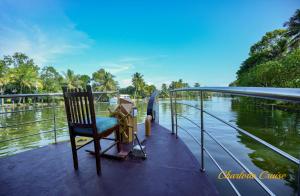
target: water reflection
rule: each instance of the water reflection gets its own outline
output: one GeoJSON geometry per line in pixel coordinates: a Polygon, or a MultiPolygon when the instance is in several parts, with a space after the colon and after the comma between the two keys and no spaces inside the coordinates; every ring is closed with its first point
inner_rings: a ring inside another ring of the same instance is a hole
{"type": "MultiPolygon", "coordinates": [[[[0,140],[5,142],[0,142],[0,157],[3,156],[11,155],[31,149],[47,145],[47,144],[54,143],[54,132],[50,130],[54,130],[53,113],[53,108],[50,106],[27,106],[19,107],[15,106],[15,107],[6,108],[2,108],[1,112],[11,112],[27,110],[32,110],[23,112],[13,113],[0,114],[0,126],[3,127],[9,126],[6,128],[0,128],[0,140]],[[32,123],[14,126],[20,123],[27,123],[30,122],[32,123]],[[12,140],[15,138],[22,138],[17,140],[12,140]],[[31,135],[27,137],[27,135],[31,135]]],[[[57,141],[65,141],[69,139],[65,114],[63,103],[59,102],[57,107],[55,110],[56,115],[57,141]]],[[[113,110],[117,105],[111,105],[106,102],[97,102],[95,105],[95,111],[97,116],[109,116],[108,108],[113,110]]],[[[146,114],[147,107],[146,102],[140,101],[135,104],[138,108],[138,121],[139,123],[144,121],[146,114]]]]}
{"type": "MultiPolygon", "coordinates": [[[[271,108],[258,106],[247,99],[239,98],[241,99],[233,99],[231,105],[233,111],[237,113],[236,125],[248,131],[258,137],[262,139],[299,159],[300,141],[300,137],[298,132],[299,128],[299,111],[291,111],[275,110],[271,108]]],[[[297,186],[298,166],[282,157],[269,150],[265,147],[255,142],[244,134],[240,134],[238,137],[241,143],[245,145],[248,148],[254,151],[248,155],[251,160],[258,168],[274,173],[284,173],[288,175],[284,183],[293,188],[295,194],[297,190],[297,186]]]]}

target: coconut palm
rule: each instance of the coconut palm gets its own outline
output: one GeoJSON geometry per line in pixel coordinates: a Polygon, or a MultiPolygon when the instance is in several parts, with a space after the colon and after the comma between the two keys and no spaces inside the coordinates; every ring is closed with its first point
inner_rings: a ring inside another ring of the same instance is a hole
{"type": "Polygon", "coordinates": [[[132,84],[135,88],[134,100],[137,96],[138,95],[140,95],[141,94],[143,89],[145,85],[144,78],[143,80],[143,75],[137,72],[133,74],[132,79],[132,84]]]}
{"type": "Polygon", "coordinates": [[[2,95],[5,89],[5,86],[9,83],[9,79],[8,74],[9,68],[2,59],[1,61],[0,59],[0,91],[2,95]]]}
{"type": "Polygon", "coordinates": [[[16,89],[18,93],[26,93],[30,92],[37,91],[37,89],[42,87],[42,83],[39,76],[38,70],[39,70],[38,66],[34,65],[33,61],[23,62],[17,60],[19,59],[15,60],[21,63],[20,64],[18,63],[12,68],[8,71],[8,74],[9,80],[14,89],[16,89]]]}
{"type": "Polygon", "coordinates": [[[92,79],[94,82],[93,86],[94,90],[101,91],[113,91],[117,89],[117,83],[114,79],[115,76],[101,68],[96,73],[95,71],[92,75],[92,79]]]}
{"type": "Polygon", "coordinates": [[[290,46],[290,48],[298,48],[300,45],[300,9],[297,9],[292,17],[285,23],[284,24],[285,27],[287,27],[287,36],[291,37],[290,46]]]}
{"type": "Polygon", "coordinates": [[[81,83],[83,83],[79,80],[79,76],[74,73],[74,71],[73,71],[69,69],[68,68],[67,72],[63,73],[64,77],[64,83],[67,87],[68,85],[68,88],[77,88],[81,87],[81,83]]]}

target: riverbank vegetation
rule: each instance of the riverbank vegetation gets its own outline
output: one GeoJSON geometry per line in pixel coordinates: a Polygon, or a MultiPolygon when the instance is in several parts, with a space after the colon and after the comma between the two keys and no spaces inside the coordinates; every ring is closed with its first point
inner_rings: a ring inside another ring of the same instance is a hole
{"type": "Polygon", "coordinates": [[[232,86],[244,86],[267,87],[293,87],[300,88],[300,10],[298,9],[292,17],[283,25],[285,29],[277,29],[267,33],[256,43],[250,48],[249,57],[244,61],[242,63],[237,73],[237,80],[230,84],[232,86]]]}
{"type": "MultiPolygon", "coordinates": [[[[69,69],[64,72],[60,73],[52,66],[46,66],[41,68],[40,66],[35,64],[33,60],[25,54],[21,53],[14,53],[16,54],[4,56],[0,61],[0,90],[1,94],[17,94],[40,93],[52,93],[61,92],[61,86],[67,86],[70,88],[83,88],[88,84],[92,85],[93,91],[114,91],[119,90],[121,94],[129,94],[132,98],[137,99],[148,97],[158,88],[155,85],[146,83],[142,74],[137,72],[132,75],[132,85],[124,88],[119,88],[119,84],[115,79],[114,75],[102,68],[101,68],[90,75],[92,76],[86,75],[76,74],[73,70],[69,69]]],[[[169,96],[169,89],[188,87],[190,86],[180,78],[178,81],[173,81],[170,85],[162,84],[161,89],[160,97],[165,98],[169,96]]],[[[200,86],[199,83],[195,83],[195,86],[200,86]]],[[[22,102],[28,101],[24,99],[22,102]]],[[[20,103],[21,100],[17,101],[20,103]]]]}

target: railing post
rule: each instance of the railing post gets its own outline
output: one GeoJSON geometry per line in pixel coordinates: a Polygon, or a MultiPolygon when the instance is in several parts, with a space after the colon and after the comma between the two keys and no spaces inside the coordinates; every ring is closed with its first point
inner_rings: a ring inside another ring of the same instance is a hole
{"type": "Polygon", "coordinates": [[[298,188],[297,186],[298,190],[298,196],[300,195],[300,163],[298,163],[298,188]]]}
{"type": "Polygon", "coordinates": [[[203,172],[205,171],[204,162],[204,121],[203,112],[204,114],[203,109],[203,91],[200,91],[200,101],[201,107],[200,105],[201,109],[200,113],[201,115],[201,171],[203,172]]]}
{"type": "Polygon", "coordinates": [[[175,90],[174,92],[174,99],[175,103],[174,104],[175,108],[174,106],[175,118],[175,133],[177,139],[178,137],[178,130],[177,115],[177,94],[175,90]]]}
{"type": "Polygon", "coordinates": [[[120,91],[118,89],[117,94],[117,105],[121,104],[120,103],[120,91]]]}
{"type": "Polygon", "coordinates": [[[55,144],[57,144],[57,134],[56,130],[57,132],[56,127],[56,108],[55,99],[54,95],[52,99],[52,103],[53,117],[53,128],[54,134],[55,144]]]}
{"type": "Polygon", "coordinates": [[[170,102],[171,116],[171,122],[172,130],[172,134],[174,134],[174,117],[173,106],[173,102],[172,93],[171,91],[169,97],[170,95],[170,102]]]}

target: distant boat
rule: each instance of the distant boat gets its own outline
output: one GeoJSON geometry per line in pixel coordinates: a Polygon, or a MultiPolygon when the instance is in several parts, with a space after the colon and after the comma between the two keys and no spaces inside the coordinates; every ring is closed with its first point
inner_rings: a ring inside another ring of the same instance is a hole
{"type": "MultiPolygon", "coordinates": [[[[117,104],[118,102],[118,97],[113,97],[109,99],[109,103],[112,104],[117,104]]],[[[126,94],[120,94],[120,98],[127,100],[130,100],[130,95],[126,94]]]]}
{"type": "Polygon", "coordinates": [[[126,99],[130,99],[130,95],[126,94],[120,94],[120,98],[126,99]]]}
{"type": "Polygon", "coordinates": [[[109,104],[113,104],[111,105],[116,104],[117,104],[118,100],[118,98],[117,97],[113,97],[109,99],[109,104]]]}

